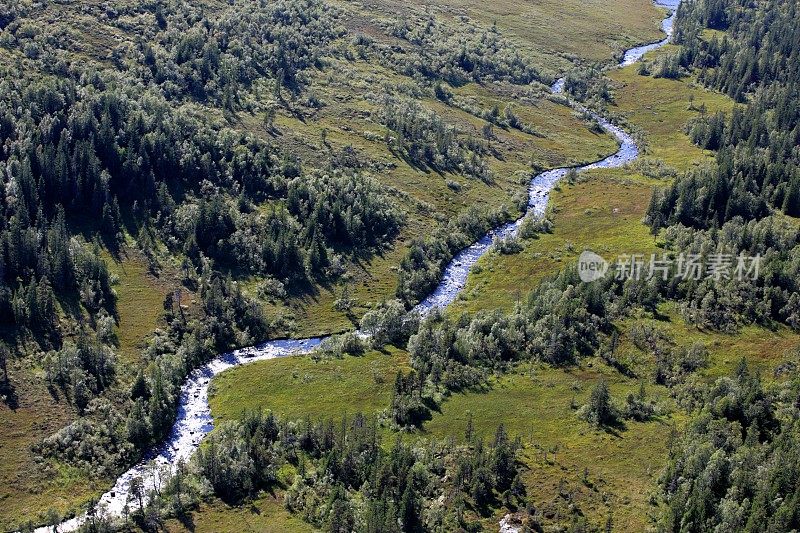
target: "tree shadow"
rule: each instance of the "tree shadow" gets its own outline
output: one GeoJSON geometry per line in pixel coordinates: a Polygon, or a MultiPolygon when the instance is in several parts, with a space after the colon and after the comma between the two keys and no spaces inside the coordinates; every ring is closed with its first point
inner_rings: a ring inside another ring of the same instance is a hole
{"type": "Polygon", "coordinates": [[[9,379],[0,380],[0,399],[9,408],[13,411],[16,411],[19,406],[19,398],[16,392],[16,389],[9,379]]]}
{"type": "Polygon", "coordinates": [[[617,438],[621,438],[623,432],[627,431],[627,426],[621,418],[618,417],[613,420],[607,421],[595,427],[600,430],[604,431],[604,432],[617,438]]]}
{"type": "Polygon", "coordinates": [[[196,529],[196,525],[194,521],[193,514],[190,512],[179,512],[176,518],[185,529],[193,533],[196,529]]]}

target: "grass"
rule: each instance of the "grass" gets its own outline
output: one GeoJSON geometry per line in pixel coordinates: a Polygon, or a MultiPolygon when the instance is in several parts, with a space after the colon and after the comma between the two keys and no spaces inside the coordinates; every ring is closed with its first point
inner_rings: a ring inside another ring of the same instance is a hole
{"type": "Polygon", "coordinates": [[[409,372],[408,355],[402,350],[390,348],[387,353],[373,351],[359,357],[348,356],[341,359],[327,359],[317,362],[309,357],[292,357],[254,363],[233,369],[222,374],[213,381],[209,401],[214,419],[218,421],[238,419],[245,410],[262,409],[290,419],[309,417],[313,419],[339,419],[345,413],[353,415],[359,412],[370,415],[385,409],[389,404],[394,380],[398,371],[409,372]]]}
{"type": "Polygon", "coordinates": [[[114,286],[117,297],[117,335],[119,343],[119,354],[124,362],[138,362],[140,349],[146,337],[152,333],[163,313],[163,301],[168,289],[165,282],[150,274],[145,259],[133,250],[127,250],[119,261],[107,254],[103,254],[110,274],[115,275],[119,282],[114,286]]]}
{"type": "Polygon", "coordinates": [[[203,504],[197,512],[191,513],[190,517],[182,522],[175,520],[167,521],[166,530],[172,532],[189,530],[198,533],[214,533],[222,531],[234,531],[238,533],[252,532],[267,533],[282,533],[286,532],[303,533],[316,531],[310,525],[293,516],[282,507],[282,491],[278,491],[274,494],[263,494],[246,505],[238,507],[232,507],[218,501],[203,504]]]}
{"type": "Polygon", "coordinates": [[[655,240],[646,227],[639,223],[651,196],[651,185],[641,179],[622,178],[613,171],[597,171],[587,180],[571,186],[566,184],[552,193],[550,201],[554,208],[555,230],[550,234],[542,234],[539,238],[526,241],[524,251],[513,255],[502,255],[492,252],[483,257],[473,269],[463,295],[448,309],[454,316],[464,312],[473,313],[482,309],[498,309],[509,310],[546,276],[551,275],[577,260],[578,255],[585,249],[592,249],[609,260],[620,254],[633,252],[647,254],[656,252],[655,240]]]}
{"type": "MultiPolygon", "coordinates": [[[[692,144],[683,129],[690,119],[698,116],[700,106],[705,105],[709,115],[718,111],[730,112],[734,104],[728,97],[705,89],[695,84],[693,78],[674,80],[641,76],[636,73],[637,66],[611,71],[609,76],[615,85],[615,103],[609,110],[622,114],[631,126],[644,134],[646,142],[645,156],[662,160],[675,169],[682,171],[712,158],[713,154],[692,144]],[[693,97],[693,108],[688,104],[693,97]]],[[[655,52],[654,56],[675,52],[676,47],[668,46],[655,52]]]]}
{"type": "MultiPolygon", "coordinates": [[[[541,365],[522,365],[513,373],[491,380],[489,390],[483,393],[456,394],[444,403],[441,410],[424,427],[424,436],[442,438],[452,435],[462,439],[470,416],[477,434],[489,440],[502,422],[510,435],[521,439],[524,446],[521,458],[524,465],[523,476],[531,502],[545,515],[547,524],[569,523],[573,513],[562,493],[570,493],[572,502],[595,528],[603,528],[609,509],[613,509],[615,529],[622,531],[643,531],[647,525],[648,494],[665,460],[667,438],[673,422],[667,417],[646,423],[627,422],[624,430],[597,430],[579,418],[572,406],[586,404],[592,385],[601,378],[607,380],[614,399],[623,400],[627,394],[638,389],[638,381],[625,378],[592,358],[578,367],[559,369],[541,365]],[[583,484],[584,468],[588,468],[589,485],[583,484]]],[[[647,390],[651,398],[666,398],[666,390],[651,385],[647,390]]],[[[502,516],[492,518],[494,524],[502,516]]]]}
{"type": "Polygon", "coordinates": [[[663,331],[682,345],[686,346],[696,343],[702,343],[708,350],[710,359],[708,368],[698,371],[708,381],[712,381],[720,377],[731,375],[742,358],[746,360],[750,368],[761,373],[764,380],[768,382],[775,379],[774,371],[777,366],[786,361],[796,359],[797,351],[800,347],[800,335],[785,326],[776,325],[773,329],[750,325],[742,327],[734,333],[726,333],[700,329],[683,321],[678,304],[671,302],[665,302],[659,305],[659,319],[642,316],[637,316],[624,319],[617,324],[622,332],[618,352],[620,360],[640,369],[639,374],[648,375],[653,368],[650,356],[642,353],[629,340],[626,333],[634,323],[647,324],[663,331]]]}
{"type": "Polygon", "coordinates": [[[41,439],[53,433],[73,420],[75,416],[74,410],[62,399],[54,398],[47,389],[40,369],[23,360],[16,360],[8,369],[19,403],[12,409],[6,403],[0,402],[0,484],[0,531],[13,530],[28,520],[36,522],[38,518],[51,508],[62,514],[73,509],[91,496],[99,495],[107,480],[91,481],[84,473],[54,462],[37,462],[30,448],[41,439]]]}

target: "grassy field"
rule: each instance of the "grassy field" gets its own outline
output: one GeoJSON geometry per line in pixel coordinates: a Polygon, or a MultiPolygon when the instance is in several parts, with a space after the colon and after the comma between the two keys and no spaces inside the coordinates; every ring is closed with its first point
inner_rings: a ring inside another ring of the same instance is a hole
{"type": "MultiPolygon", "coordinates": [[[[630,341],[629,328],[642,318],[621,320],[618,357],[632,366],[638,377],[627,378],[604,364],[599,358],[587,358],[578,366],[563,369],[540,365],[521,364],[511,373],[491,379],[486,391],[456,394],[447,399],[421,431],[404,436],[408,440],[451,437],[463,441],[468,418],[472,418],[476,434],[490,440],[500,423],[523,442],[523,476],[531,499],[548,525],[569,524],[579,511],[593,527],[602,528],[611,512],[616,531],[643,531],[649,524],[648,516],[657,511],[649,501],[656,479],[664,464],[670,432],[681,427],[686,417],[675,405],[667,388],[650,383],[653,366],[652,356],[639,351],[630,341]],[[628,393],[637,392],[643,379],[649,399],[659,405],[664,414],[646,423],[627,421],[620,429],[597,430],[578,417],[575,407],[585,404],[592,386],[601,378],[608,382],[614,399],[620,405],[628,393]]],[[[214,383],[210,404],[216,421],[238,417],[243,410],[261,408],[289,418],[334,419],[357,412],[374,414],[388,407],[393,373],[407,366],[407,353],[393,349],[388,355],[375,352],[362,356],[316,363],[309,358],[282,359],[247,365],[221,375],[214,383]]],[[[671,335],[681,347],[699,341],[709,348],[711,367],[700,372],[709,380],[730,373],[743,356],[769,380],[776,365],[792,357],[800,344],[800,336],[787,330],[773,331],[750,326],[736,335],[698,331],[683,322],[672,304],[661,305],[662,321],[645,320],[671,335]]],[[[221,525],[248,515],[248,506],[230,509],[218,502],[196,514],[197,520],[219,520],[221,525]]],[[[498,515],[484,521],[489,531],[499,519],[498,515]]]]}
{"type": "Polygon", "coordinates": [[[222,531],[227,531],[241,533],[253,532],[264,533],[282,533],[286,532],[301,533],[312,532],[316,530],[300,519],[293,516],[282,507],[282,492],[276,490],[276,494],[265,494],[244,506],[238,507],[231,507],[217,501],[202,505],[198,511],[191,513],[190,517],[182,522],[175,520],[168,521],[166,525],[166,531],[173,532],[189,530],[198,533],[216,533],[222,531]]]}
{"type": "MultiPolygon", "coordinates": [[[[579,511],[593,527],[602,528],[609,513],[613,508],[615,531],[643,531],[647,523],[648,493],[665,459],[667,438],[673,423],[672,417],[666,416],[647,423],[627,422],[626,427],[618,430],[596,430],[579,418],[573,405],[585,405],[592,386],[602,377],[607,381],[615,399],[623,400],[628,393],[638,391],[638,381],[626,378],[595,360],[588,359],[581,366],[564,370],[543,366],[520,365],[516,372],[493,380],[489,392],[455,395],[442,405],[442,410],[425,426],[424,435],[434,437],[453,435],[463,438],[468,418],[472,418],[476,433],[490,439],[500,423],[505,425],[510,435],[520,437],[524,445],[521,459],[525,465],[523,477],[531,500],[550,525],[569,523],[579,511]],[[588,483],[584,483],[584,469],[588,469],[588,483]]],[[[652,386],[647,389],[651,397],[665,401],[665,389],[652,386]]]]}
{"type": "Polygon", "coordinates": [[[117,335],[119,343],[119,354],[124,362],[135,362],[139,360],[139,352],[146,337],[152,333],[163,313],[163,304],[164,298],[169,289],[166,282],[149,274],[145,259],[132,250],[127,250],[119,261],[107,255],[104,258],[108,266],[109,273],[117,277],[118,282],[114,287],[118,297],[117,308],[117,335]]]}
{"type": "Polygon", "coordinates": [[[711,381],[720,377],[731,375],[742,358],[746,359],[751,369],[759,371],[766,383],[775,379],[774,370],[781,363],[791,360],[796,360],[800,346],[800,335],[785,326],[777,326],[773,329],[754,326],[746,326],[733,333],[725,333],[699,329],[687,323],[682,319],[678,305],[673,302],[664,302],[659,307],[659,319],[640,316],[627,318],[621,321],[618,325],[622,333],[618,352],[621,360],[641,369],[639,374],[649,374],[653,368],[652,361],[631,343],[626,333],[634,323],[647,324],[663,331],[682,345],[700,343],[707,348],[710,356],[709,367],[698,372],[707,380],[711,381]]]}
{"type": "Polygon", "coordinates": [[[343,411],[352,415],[358,413],[373,414],[388,407],[395,378],[398,371],[409,372],[408,356],[404,351],[392,348],[386,353],[370,352],[360,357],[346,357],[342,359],[327,359],[317,362],[308,357],[293,357],[261,362],[243,366],[224,373],[213,381],[209,402],[215,420],[227,420],[239,418],[244,410],[262,409],[271,411],[282,417],[320,419],[341,418],[343,411]]]}
{"type": "MultiPolygon", "coordinates": [[[[690,119],[699,115],[699,108],[704,104],[708,114],[731,110],[734,102],[723,95],[709,91],[695,84],[692,77],[674,80],[641,76],[636,73],[637,66],[609,71],[609,77],[614,84],[615,103],[608,109],[612,112],[621,114],[634,130],[644,133],[645,142],[645,156],[661,160],[670,166],[681,171],[700,164],[711,155],[691,143],[683,128],[690,119]]],[[[647,57],[675,52],[675,46],[666,46],[647,57]]]]}

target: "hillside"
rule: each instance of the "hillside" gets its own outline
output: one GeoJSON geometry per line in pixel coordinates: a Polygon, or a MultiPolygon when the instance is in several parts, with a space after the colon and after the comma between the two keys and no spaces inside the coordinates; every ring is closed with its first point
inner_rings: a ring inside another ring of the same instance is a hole
{"type": "Polygon", "coordinates": [[[799,526],[795,502],[798,325],[797,247],[800,195],[796,5],[780,0],[765,0],[745,9],[732,0],[686,2],[676,8],[674,41],[626,68],[616,68],[625,49],[659,40],[666,10],[645,0],[515,2],[268,1],[13,1],[0,8],[0,166],[6,192],[0,204],[0,529],[25,529],[48,524],[89,530],[472,531],[497,529],[550,531],[641,530],[788,530],[799,526]],[[690,278],[625,275],[625,260],[660,258],[682,268],[687,256],[728,264],[690,278]],[[441,311],[418,305],[460,267],[470,269],[465,288],[441,311]],[[474,264],[457,254],[496,228],[517,220],[474,264]],[[609,275],[586,284],[579,273],[587,249],[608,260],[609,275]],[[766,465],[765,484],[747,486],[759,461],[766,465]],[[558,168],[559,182],[535,181],[558,168]],[[736,275],[754,257],[761,268],[736,275]],[[334,335],[297,344],[274,341],[334,335]]]}

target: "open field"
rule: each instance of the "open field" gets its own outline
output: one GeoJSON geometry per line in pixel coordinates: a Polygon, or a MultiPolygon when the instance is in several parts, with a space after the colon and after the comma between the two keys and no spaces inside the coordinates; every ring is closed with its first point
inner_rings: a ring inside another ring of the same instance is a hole
{"type": "Polygon", "coordinates": [[[409,372],[407,352],[393,348],[386,354],[373,351],[359,357],[348,356],[342,359],[326,359],[316,362],[309,357],[292,357],[261,362],[243,366],[224,373],[214,380],[209,401],[215,420],[225,420],[236,419],[246,410],[262,409],[290,419],[309,417],[313,420],[320,419],[341,418],[343,412],[353,415],[359,412],[371,415],[386,408],[389,404],[393,384],[398,371],[409,372]]]}
{"type": "Polygon", "coordinates": [[[216,533],[222,531],[249,533],[283,533],[287,532],[308,533],[315,531],[310,525],[293,516],[282,507],[282,492],[276,491],[275,495],[265,494],[242,507],[230,507],[218,501],[202,505],[198,511],[191,513],[189,518],[182,522],[175,520],[167,521],[166,530],[172,532],[191,530],[197,533],[216,533]]]}
{"type": "Polygon", "coordinates": [[[139,351],[146,337],[153,333],[163,313],[163,301],[168,289],[165,283],[149,273],[144,258],[132,251],[126,251],[124,256],[120,261],[109,256],[105,258],[110,273],[119,279],[115,289],[118,297],[117,306],[117,335],[119,343],[119,354],[124,362],[133,363],[139,360],[139,351]]]}

